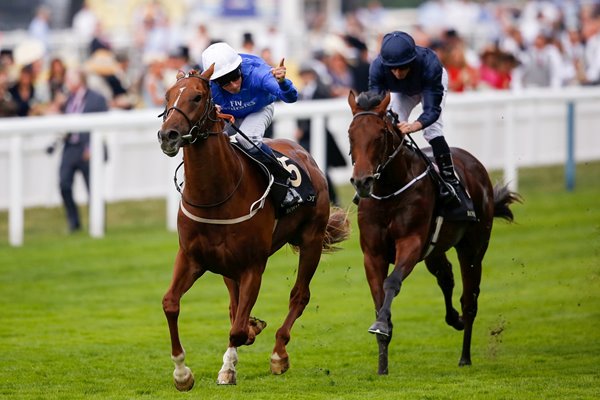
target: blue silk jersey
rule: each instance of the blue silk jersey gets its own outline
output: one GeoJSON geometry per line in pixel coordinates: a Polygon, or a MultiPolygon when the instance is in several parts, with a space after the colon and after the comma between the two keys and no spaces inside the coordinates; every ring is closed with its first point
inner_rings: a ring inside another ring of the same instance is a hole
{"type": "Polygon", "coordinates": [[[259,57],[246,54],[239,54],[242,58],[241,68],[242,76],[242,84],[240,92],[236,94],[232,94],[223,89],[215,82],[211,80],[211,90],[215,103],[221,107],[223,113],[230,114],[237,118],[243,118],[250,114],[257,112],[266,106],[278,100],[288,103],[296,102],[298,98],[298,93],[292,82],[288,78],[280,85],[271,72],[272,67],[259,57]]]}

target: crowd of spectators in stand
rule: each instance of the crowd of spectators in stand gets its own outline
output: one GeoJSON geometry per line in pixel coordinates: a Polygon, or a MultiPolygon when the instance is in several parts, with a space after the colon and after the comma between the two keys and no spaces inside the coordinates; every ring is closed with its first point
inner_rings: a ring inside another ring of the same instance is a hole
{"type": "MultiPolygon", "coordinates": [[[[559,1],[541,0],[521,3],[483,2],[452,0],[431,0],[423,3],[417,10],[415,25],[408,30],[419,45],[434,48],[449,74],[451,91],[459,92],[492,89],[516,89],[532,87],[558,88],[570,85],[596,85],[600,83],[600,0],[559,1]]],[[[173,82],[177,70],[197,68],[202,50],[218,39],[211,36],[209,25],[202,23],[191,26],[188,32],[174,32],[170,26],[168,14],[159,1],[146,2],[133,16],[132,48],[125,52],[114,49],[101,21],[86,3],[74,18],[71,26],[77,36],[89,42],[86,59],[79,64],[88,75],[88,85],[105,96],[110,107],[124,109],[163,106],[165,89],[173,82]]],[[[307,16],[307,43],[312,52],[310,60],[288,60],[288,64],[310,65],[323,85],[327,86],[331,97],[346,96],[350,89],[360,92],[367,89],[369,64],[377,49],[372,40],[374,29],[379,29],[386,11],[377,1],[370,1],[367,7],[346,14],[341,22],[330,23],[319,14],[307,16]]],[[[48,50],[51,10],[42,5],[29,26],[30,39],[11,49],[0,49],[0,115],[35,115],[61,112],[65,98],[64,78],[68,63],[48,50]]],[[[238,50],[258,55],[274,63],[286,55],[281,34],[273,27],[259,38],[252,32],[243,33],[238,50]]],[[[297,74],[291,78],[301,87],[302,82],[297,74]]]]}
{"type": "MultiPolygon", "coordinates": [[[[491,90],[517,90],[534,87],[558,88],[577,85],[600,85],[600,0],[543,0],[520,2],[486,2],[463,0],[428,0],[418,8],[415,24],[407,30],[419,45],[435,50],[449,74],[449,91],[456,92],[491,90]]],[[[40,6],[30,24],[27,39],[12,48],[0,48],[0,117],[40,115],[79,112],[93,112],[96,108],[70,106],[77,97],[68,81],[74,70],[82,79],[82,86],[105,99],[107,108],[114,109],[154,108],[163,107],[165,90],[174,83],[177,72],[199,69],[202,51],[211,44],[224,39],[211,36],[209,24],[201,23],[178,29],[171,26],[168,14],[159,0],[148,0],[133,14],[131,48],[115,49],[100,19],[86,3],[74,17],[72,23],[73,35],[88,44],[84,57],[73,65],[73,60],[61,58],[50,49],[51,8],[40,6]]],[[[323,13],[307,12],[305,45],[310,57],[299,61],[286,58],[290,71],[289,76],[300,91],[300,101],[348,96],[350,90],[361,92],[368,90],[369,65],[378,52],[386,11],[377,0],[371,0],[366,7],[349,12],[338,21],[328,21],[323,13]]],[[[246,31],[240,39],[238,51],[258,55],[274,66],[287,55],[284,38],[274,25],[264,35],[246,31]]],[[[328,131],[328,166],[342,166],[347,162],[328,131]]],[[[309,148],[310,121],[300,120],[295,139],[309,148]]],[[[337,203],[335,191],[330,184],[332,202],[337,203]]],[[[65,149],[69,137],[87,137],[73,134],[64,137],[65,149]]],[[[78,229],[78,223],[70,220],[70,229],[78,229]]],[[[87,162],[86,153],[82,152],[83,162],[87,162]]]]}

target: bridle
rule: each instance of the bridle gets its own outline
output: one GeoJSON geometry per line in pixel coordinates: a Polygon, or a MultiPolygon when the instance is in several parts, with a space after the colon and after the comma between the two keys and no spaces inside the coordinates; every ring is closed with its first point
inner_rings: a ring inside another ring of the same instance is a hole
{"type": "MultiPolygon", "coordinates": [[[[205,140],[211,135],[223,134],[223,131],[213,131],[203,130],[205,123],[209,121],[216,123],[219,119],[212,119],[211,116],[215,106],[212,96],[208,96],[208,101],[205,102],[205,106],[203,111],[196,123],[192,122],[185,112],[175,105],[164,109],[166,110],[157,117],[162,117],[164,122],[173,110],[181,114],[185,119],[190,127],[188,133],[181,136],[189,145],[194,144],[199,138],[205,140]]],[[[229,200],[238,189],[242,181],[244,174],[243,164],[238,156],[235,152],[240,168],[240,176],[232,191],[220,201],[208,204],[199,204],[193,203],[185,199],[182,188],[183,182],[179,183],[177,177],[177,173],[184,163],[183,160],[176,169],[174,175],[174,181],[176,189],[181,195],[183,202],[197,208],[212,208],[223,204],[229,200]]],[[[188,73],[186,76],[180,79],[197,78],[209,84],[209,80],[201,76],[188,73]]]]}
{"type": "Polygon", "coordinates": [[[390,142],[392,147],[391,154],[384,160],[379,162],[373,175],[374,179],[379,179],[383,171],[402,149],[403,146],[406,140],[406,136],[399,133],[395,123],[397,119],[396,115],[390,111],[386,115],[390,117],[387,118],[374,111],[363,111],[355,114],[354,113],[353,120],[361,116],[374,116],[383,121],[385,126],[384,135],[384,149],[383,156],[390,153],[387,150],[390,142]],[[394,148],[395,137],[399,139],[400,143],[394,148]],[[392,136],[392,140],[388,142],[388,136],[392,136]]]}
{"type": "MultiPolygon", "coordinates": [[[[400,143],[394,149],[394,140],[391,141],[392,145],[391,153],[383,163],[379,163],[373,176],[376,181],[380,178],[382,172],[404,147],[414,150],[423,157],[424,156],[410,135],[402,135],[396,126],[398,121],[397,115],[389,109],[386,116],[382,116],[378,113],[373,111],[366,111],[360,112],[354,115],[353,119],[359,116],[373,115],[382,120],[385,124],[384,139],[384,151],[383,155],[390,154],[387,150],[388,146],[388,134],[394,138],[396,137],[400,139],[400,143]],[[410,140],[410,142],[405,141],[407,136],[410,140]]],[[[419,175],[415,177],[403,186],[392,193],[386,195],[380,196],[371,193],[370,197],[379,200],[385,200],[397,196],[408,189],[417,182],[429,174],[432,170],[431,164],[426,162],[427,168],[419,175]]]]}
{"type": "MultiPolygon", "coordinates": [[[[168,108],[157,116],[163,118],[163,122],[167,119],[171,112],[171,111],[175,111],[181,114],[185,119],[190,127],[190,128],[187,134],[181,136],[182,139],[186,141],[186,144],[194,144],[199,138],[203,140],[207,139],[211,135],[216,135],[223,132],[213,132],[203,129],[207,121],[218,122],[218,119],[211,119],[212,112],[215,108],[215,105],[212,96],[208,96],[209,100],[205,102],[205,106],[203,111],[197,122],[193,123],[186,113],[178,107],[174,105],[168,108]]],[[[199,75],[191,75],[188,73],[185,77],[180,79],[196,78],[200,79],[208,84],[209,84],[209,80],[199,75]]]]}

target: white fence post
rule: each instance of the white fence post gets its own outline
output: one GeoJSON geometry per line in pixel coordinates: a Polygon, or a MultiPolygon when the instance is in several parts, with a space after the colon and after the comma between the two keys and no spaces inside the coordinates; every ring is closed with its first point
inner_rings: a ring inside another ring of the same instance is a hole
{"type": "Polygon", "coordinates": [[[24,237],[24,215],[23,192],[23,187],[22,183],[23,177],[23,154],[22,137],[17,134],[10,138],[9,171],[9,191],[10,195],[9,206],[9,241],[12,246],[22,246],[24,237]]]}
{"type": "Polygon", "coordinates": [[[321,114],[319,115],[313,115],[310,122],[311,126],[310,146],[311,154],[321,170],[326,171],[327,165],[326,156],[326,131],[325,116],[321,114]]]}
{"type": "Polygon", "coordinates": [[[515,138],[516,134],[515,131],[516,127],[515,118],[515,104],[512,102],[507,102],[505,106],[506,113],[505,116],[504,145],[504,168],[503,173],[504,181],[512,191],[518,191],[518,174],[515,156],[515,138]]]}
{"type": "Polygon", "coordinates": [[[90,186],[89,209],[89,232],[91,237],[100,238],[104,236],[105,226],[105,200],[104,177],[104,149],[102,132],[96,131],[90,132],[90,186]]]}
{"type": "MultiPolygon", "coordinates": [[[[177,231],[177,217],[179,209],[179,203],[182,197],[175,187],[175,183],[173,180],[174,175],[173,176],[172,174],[168,180],[166,202],[166,209],[167,229],[170,231],[177,231]]],[[[178,156],[171,158],[169,164],[173,175],[177,167],[181,163],[183,150],[180,150],[178,156]]]]}

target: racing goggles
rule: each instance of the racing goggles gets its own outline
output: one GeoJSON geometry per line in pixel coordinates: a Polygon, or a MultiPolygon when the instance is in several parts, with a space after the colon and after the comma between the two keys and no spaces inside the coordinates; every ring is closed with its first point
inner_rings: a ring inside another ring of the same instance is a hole
{"type": "Polygon", "coordinates": [[[238,80],[241,76],[241,68],[239,67],[234,70],[220,77],[215,79],[215,81],[218,85],[222,87],[226,86],[230,83],[238,80]]]}

